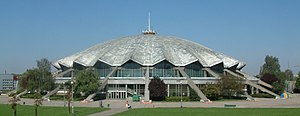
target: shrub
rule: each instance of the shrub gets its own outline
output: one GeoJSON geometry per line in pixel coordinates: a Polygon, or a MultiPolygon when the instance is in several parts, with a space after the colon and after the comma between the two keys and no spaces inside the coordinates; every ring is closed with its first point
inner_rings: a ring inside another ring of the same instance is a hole
{"type": "MultiPolygon", "coordinates": [[[[166,97],[165,101],[170,102],[180,102],[181,101],[181,97],[179,96],[169,96],[171,97],[166,97]]],[[[183,103],[184,102],[190,101],[189,97],[183,96],[182,99],[183,103]]]]}
{"type": "Polygon", "coordinates": [[[216,100],[220,99],[220,94],[221,92],[219,87],[217,86],[219,85],[211,84],[206,84],[206,85],[201,88],[201,89],[208,99],[212,100],[216,100]]]}
{"type": "Polygon", "coordinates": [[[200,101],[200,98],[194,90],[190,88],[190,93],[189,100],[192,101],[200,101]]]}
{"type": "Polygon", "coordinates": [[[253,97],[264,98],[274,98],[272,95],[264,93],[259,93],[257,94],[250,95],[253,97]]]}

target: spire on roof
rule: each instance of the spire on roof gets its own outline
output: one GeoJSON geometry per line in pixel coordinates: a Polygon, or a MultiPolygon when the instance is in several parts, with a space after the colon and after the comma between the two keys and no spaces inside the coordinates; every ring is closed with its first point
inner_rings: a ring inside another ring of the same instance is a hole
{"type": "Polygon", "coordinates": [[[142,31],[144,35],[155,35],[156,34],[154,29],[153,31],[151,28],[151,20],[150,13],[149,11],[148,18],[148,29],[143,31],[142,31]]]}

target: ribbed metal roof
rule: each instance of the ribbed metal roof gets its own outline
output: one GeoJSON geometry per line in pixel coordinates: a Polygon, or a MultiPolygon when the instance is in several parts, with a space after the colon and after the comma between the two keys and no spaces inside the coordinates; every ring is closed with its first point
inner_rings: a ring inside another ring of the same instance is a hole
{"type": "Polygon", "coordinates": [[[54,63],[54,67],[60,68],[60,64],[66,67],[72,67],[74,62],[75,62],[84,66],[94,66],[97,61],[100,61],[108,64],[112,66],[120,66],[125,63],[129,60],[136,62],[144,66],[152,66],[164,60],[166,60],[176,66],[185,66],[192,63],[197,61],[201,63],[205,67],[211,67],[215,65],[223,62],[225,68],[229,68],[233,66],[237,66],[238,68],[242,68],[246,64],[233,58],[227,56],[221,53],[213,51],[213,50],[194,42],[183,39],[176,37],[169,36],[147,35],[137,35],[135,36],[129,36],[99,44],[70,56],[61,59],[54,63]]]}

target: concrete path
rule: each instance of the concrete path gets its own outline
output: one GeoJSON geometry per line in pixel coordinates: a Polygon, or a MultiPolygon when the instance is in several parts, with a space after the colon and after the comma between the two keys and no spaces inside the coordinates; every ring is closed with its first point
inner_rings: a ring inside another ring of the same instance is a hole
{"type": "MultiPolygon", "coordinates": [[[[243,101],[245,100],[237,101],[219,101],[210,103],[190,102],[184,102],[182,103],[183,107],[197,107],[210,108],[212,107],[223,108],[225,104],[231,104],[235,105],[239,108],[300,108],[300,94],[292,94],[289,99],[283,99],[261,98],[257,98],[256,97],[254,101],[243,101]]],[[[108,107],[112,109],[99,113],[97,113],[90,116],[108,116],[116,114],[127,110],[125,106],[126,100],[103,100],[102,102],[104,107],[108,107]]],[[[155,102],[148,104],[146,104],[138,102],[133,102],[129,100],[129,104],[134,108],[155,108],[160,107],[165,108],[163,107],[173,108],[180,107],[181,103],[179,102],[155,102]]],[[[75,110],[76,108],[77,107],[99,107],[99,101],[89,103],[75,102],[75,110]]],[[[64,102],[62,101],[43,101],[43,106],[58,106],[62,107],[64,106],[64,102]]],[[[33,105],[34,101],[33,99],[27,99],[21,98],[21,101],[17,102],[20,104],[26,103],[26,105],[33,105]]],[[[8,104],[9,97],[5,96],[0,96],[0,104],[8,104]]]]}

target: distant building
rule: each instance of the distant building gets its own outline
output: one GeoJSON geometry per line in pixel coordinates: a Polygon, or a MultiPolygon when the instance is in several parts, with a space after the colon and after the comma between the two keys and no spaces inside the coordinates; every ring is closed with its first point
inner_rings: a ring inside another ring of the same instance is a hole
{"type": "Polygon", "coordinates": [[[17,86],[18,82],[16,77],[12,74],[0,74],[0,91],[9,91],[14,89],[18,87],[17,86]]]}

